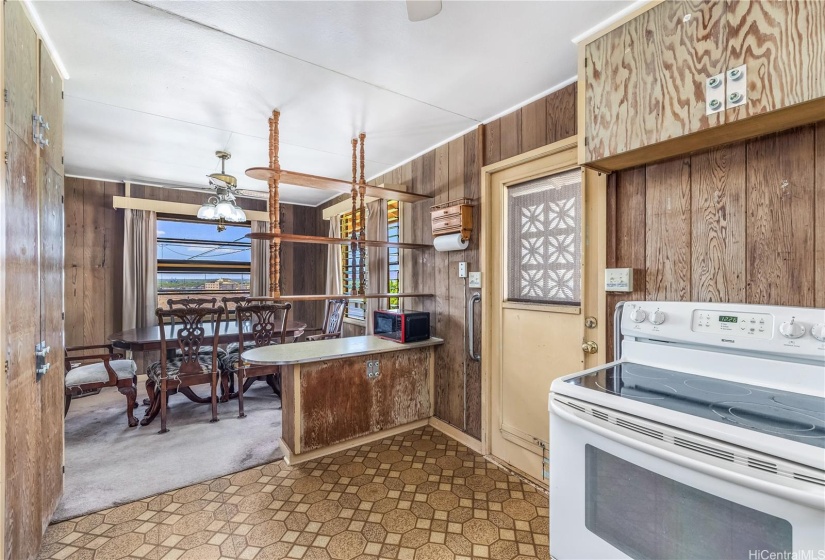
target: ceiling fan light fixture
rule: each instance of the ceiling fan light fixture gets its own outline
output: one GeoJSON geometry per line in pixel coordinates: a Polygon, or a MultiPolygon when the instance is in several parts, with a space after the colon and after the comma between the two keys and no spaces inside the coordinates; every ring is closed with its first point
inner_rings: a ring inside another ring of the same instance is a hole
{"type": "Polygon", "coordinates": [[[202,205],[197,214],[198,219],[219,221],[219,230],[222,231],[222,221],[239,222],[246,222],[247,218],[245,212],[237,205],[233,192],[236,187],[236,178],[225,173],[225,161],[232,156],[227,152],[219,151],[215,154],[221,161],[221,172],[209,175],[211,184],[215,189],[217,195],[211,197],[202,205]]]}
{"type": "Polygon", "coordinates": [[[442,9],[442,0],[407,0],[406,4],[408,19],[413,22],[423,21],[431,18],[439,14],[442,9]]]}

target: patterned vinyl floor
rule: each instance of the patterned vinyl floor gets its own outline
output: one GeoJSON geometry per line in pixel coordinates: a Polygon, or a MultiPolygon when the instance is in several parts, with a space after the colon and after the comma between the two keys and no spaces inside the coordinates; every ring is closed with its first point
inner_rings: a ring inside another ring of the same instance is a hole
{"type": "MultiPolygon", "coordinates": [[[[288,558],[348,560],[381,558],[411,560],[486,558],[504,560],[548,557],[548,499],[544,493],[484,460],[481,456],[430,427],[426,427],[294,467],[276,462],[50,526],[39,558],[46,559],[104,559],[127,558],[208,560],[213,558],[268,559],[288,558]]],[[[187,468],[184,460],[171,468],[187,468]]]]}

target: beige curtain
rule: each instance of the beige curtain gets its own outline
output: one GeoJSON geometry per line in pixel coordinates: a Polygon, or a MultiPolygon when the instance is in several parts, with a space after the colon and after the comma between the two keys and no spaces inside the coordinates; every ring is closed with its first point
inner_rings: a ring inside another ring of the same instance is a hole
{"type": "MultiPolygon", "coordinates": [[[[253,297],[267,297],[269,294],[268,286],[269,278],[269,254],[270,242],[262,240],[251,240],[251,253],[250,294],[253,297]]],[[[252,221],[250,230],[254,233],[267,233],[269,230],[269,222],[265,221],[252,221]]]]}
{"type": "Polygon", "coordinates": [[[158,306],[157,301],[157,222],[155,212],[139,210],[125,209],[124,213],[123,282],[123,330],[156,325],[157,323],[155,312],[158,306]]]}
{"type": "MultiPolygon", "coordinates": [[[[325,294],[342,294],[342,257],[340,245],[329,245],[326,266],[326,277],[325,294]]],[[[334,238],[341,238],[340,216],[332,216],[330,220],[329,237],[334,238]]]]}
{"type": "MultiPolygon", "coordinates": [[[[366,286],[365,292],[369,294],[384,293],[388,292],[388,252],[387,248],[372,247],[368,250],[366,286]]],[[[367,205],[366,237],[368,240],[387,241],[388,223],[388,209],[386,200],[377,200],[367,205]]],[[[374,298],[366,300],[366,335],[374,334],[373,312],[378,309],[385,309],[388,305],[388,300],[374,298]]]]}

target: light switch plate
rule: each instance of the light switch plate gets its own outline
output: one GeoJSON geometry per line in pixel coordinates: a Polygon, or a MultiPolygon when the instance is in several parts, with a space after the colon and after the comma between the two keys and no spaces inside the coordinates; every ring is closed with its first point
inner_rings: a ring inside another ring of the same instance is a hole
{"type": "Polygon", "coordinates": [[[482,288],[481,281],[481,272],[469,272],[469,279],[468,288],[482,288]]]}
{"type": "Polygon", "coordinates": [[[610,268],[605,270],[605,291],[612,292],[633,292],[633,268],[610,268]]]}
{"type": "Polygon", "coordinates": [[[467,262],[462,261],[458,263],[458,274],[460,278],[466,278],[467,276],[467,262]]]}
{"type": "Polygon", "coordinates": [[[706,116],[723,111],[726,105],[725,86],[725,74],[719,74],[709,77],[706,81],[705,99],[706,103],[706,116]]]}

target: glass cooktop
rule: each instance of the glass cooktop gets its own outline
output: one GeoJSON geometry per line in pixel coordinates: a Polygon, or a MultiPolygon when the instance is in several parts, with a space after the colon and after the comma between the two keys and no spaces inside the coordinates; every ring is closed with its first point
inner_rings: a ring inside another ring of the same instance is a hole
{"type": "Polygon", "coordinates": [[[717,379],[630,363],[626,363],[568,380],[568,383],[672,410],[819,447],[825,448],[825,398],[816,397],[717,379]]]}

